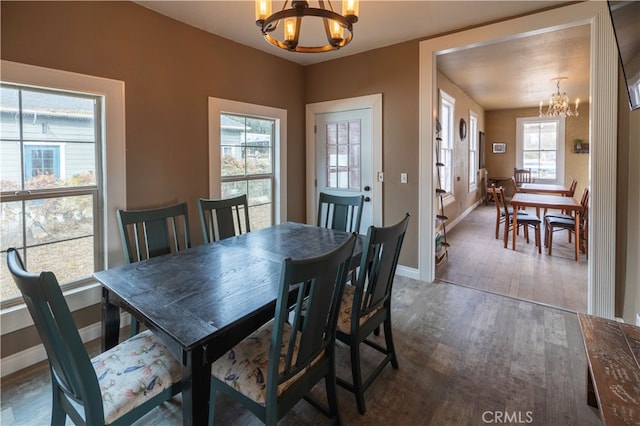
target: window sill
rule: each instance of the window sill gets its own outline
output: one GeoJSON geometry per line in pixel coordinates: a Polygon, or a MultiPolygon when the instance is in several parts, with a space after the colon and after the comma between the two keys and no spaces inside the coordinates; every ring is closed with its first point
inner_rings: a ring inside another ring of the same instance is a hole
{"type": "MultiPolygon", "coordinates": [[[[63,293],[71,311],[75,311],[81,309],[97,304],[101,302],[101,284],[97,282],[93,282],[83,286],[72,289],[63,293]]],[[[24,303],[0,310],[0,335],[4,335],[33,325],[32,319],[24,303]]]]}

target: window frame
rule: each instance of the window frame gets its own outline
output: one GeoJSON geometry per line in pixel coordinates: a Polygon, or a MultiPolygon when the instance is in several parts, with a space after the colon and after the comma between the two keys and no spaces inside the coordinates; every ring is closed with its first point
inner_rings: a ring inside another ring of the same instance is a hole
{"type": "Polygon", "coordinates": [[[469,110],[469,120],[468,143],[469,154],[468,158],[469,182],[469,192],[473,192],[477,190],[478,184],[478,171],[479,163],[478,159],[479,153],[479,147],[478,115],[474,110],[469,110]]]}
{"type": "MultiPolygon", "coordinates": [[[[117,209],[126,208],[126,154],[125,143],[126,139],[125,118],[125,85],[122,81],[48,68],[1,60],[2,82],[35,87],[44,87],[59,90],[104,96],[104,105],[102,110],[103,132],[102,156],[103,160],[102,170],[105,199],[100,200],[101,208],[104,212],[100,224],[105,229],[100,254],[104,260],[105,267],[113,267],[124,263],[116,216],[117,209]]],[[[75,311],[100,303],[101,297],[101,286],[93,279],[91,282],[76,288],[64,288],[63,293],[71,310],[75,311]]],[[[33,322],[24,303],[13,306],[1,306],[0,313],[3,335],[31,326],[33,322]]],[[[100,324],[82,332],[83,341],[87,341],[100,337],[100,324]]],[[[4,363],[3,374],[9,374],[27,365],[17,360],[4,363]]],[[[47,357],[43,351],[31,356],[36,362],[47,357]]],[[[32,362],[26,359],[25,363],[32,362]]]]}
{"type": "Polygon", "coordinates": [[[274,131],[275,135],[274,148],[273,177],[273,224],[279,224],[287,221],[287,193],[286,189],[287,175],[287,161],[286,157],[287,147],[287,110],[271,107],[213,97],[209,97],[208,105],[209,129],[209,198],[221,198],[221,131],[220,114],[228,114],[276,120],[274,131]]]}
{"type": "Polygon", "coordinates": [[[557,123],[556,132],[556,179],[547,179],[533,178],[533,182],[547,184],[564,184],[565,160],[565,117],[557,117],[521,117],[516,119],[516,168],[523,168],[524,160],[524,126],[527,124],[553,122],[557,123]]]}
{"type": "Polygon", "coordinates": [[[455,98],[440,88],[440,97],[439,114],[442,118],[443,107],[450,109],[449,118],[446,123],[441,121],[442,126],[440,152],[445,151],[449,152],[449,160],[446,160],[439,155],[439,161],[444,164],[440,171],[450,178],[444,182],[443,189],[447,192],[443,195],[445,199],[453,199],[455,190],[453,174],[453,166],[455,159],[455,128],[454,124],[455,114],[455,98]],[[448,138],[442,137],[442,134],[446,134],[448,138]],[[446,132],[444,131],[446,127],[446,132]]]}

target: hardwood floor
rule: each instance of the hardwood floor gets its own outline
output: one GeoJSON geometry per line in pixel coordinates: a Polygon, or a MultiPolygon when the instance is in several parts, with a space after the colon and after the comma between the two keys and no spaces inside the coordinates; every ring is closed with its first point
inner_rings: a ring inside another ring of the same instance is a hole
{"type": "MultiPolygon", "coordinates": [[[[395,341],[401,367],[396,371],[388,366],[366,394],[367,410],[365,415],[358,414],[353,395],[339,387],[340,410],[345,425],[481,425],[487,423],[525,423],[537,425],[599,425],[598,413],[586,404],[586,359],[576,314],[559,309],[447,283],[430,284],[397,276],[394,286],[392,307],[395,341]]],[[[37,366],[4,378],[1,383],[0,424],[5,425],[46,425],[50,418],[50,381],[47,365],[42,363],[37,366]]],[[[252,425],[260,423],[250,412],[223,397],[219,397],[216,412],[216,425],[252,425]]],[[[180,396],[139,420],[140,425],[180,425],[182,420],[180,396]]],[[[327,420],[305,402],[301,402],[279,423],[283,425],[328,424],[327,420]]],[[[339,375],[344,376],[349,369],[348,352],[344,346],[338,349],[339,375]]],[[[364,359],[372,360],[373,354],[365,351],[364,359]]],[[[322,396],[323,383],[315,391],[322,396]]],[[[93,342],[91,352],[97,347],[93,342]]]]}
{"type": "MultiPolygon", "coordinates": [[[[585,256],[581,255],[577,263],[574,259],[574,243],[569,243],[565,232],[554,234],[553,245],[553,253],[550,257],[543,248],[542,254],[538,254],[531,231],[529,245],[521,234],[517,240],[516,251],[511,250],[511,240],[505,250],[502,238],[505,225],[500,225],[500,240],[495,240],[495,221],[496,213],[494,205],[481,205],[473,211],[447,234],[450,245],[448,259],[436,268],[436,277],[441,280],[518,298],[546,304],[578,312],[587,312],[587,272],[588,262],[585,256]]],[[[544,232],[541,237],[544,242],[544,232]]]]}

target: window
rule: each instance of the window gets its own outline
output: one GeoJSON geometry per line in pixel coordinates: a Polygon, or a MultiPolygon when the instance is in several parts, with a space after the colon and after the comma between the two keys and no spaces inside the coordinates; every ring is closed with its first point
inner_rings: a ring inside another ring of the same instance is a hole
{"type": "Polygon", "coordinates": [[[468,165],[469,171],[469,191],[475,191],[477,186],[478,166],[478,139],[479,135],[478,128],[478,116],[474,111],[470,111],[469,130],[468,134],[469,148],[469,161],[468,165]]]}
{"type": "Polygon", "coordinates": [[[540,183],[562,183],[564,179],[564,119],[559,117],[547,118],[539,118],[517,118],[517,139],[516,143],[517,153],[516,166],[519,168],[530,169],[534,181],[540,183]]]}
{"type": "Polygon", "coordinates": [[[258,229],[270,226],[273,222],[274,145],[276,120],[223,113],[220,117],[221,163],[221,198],[228,198],[247,194],[251,229],[258,229]]]}
{"type": "Polygon", "coordinates": [[[247,193],[251,230],[257,229],[286,221],[286,110],[210,97],[209,102],[209,198],[226,198],[247,193]]]}
{"type": "Polygon", "coordinates": [[[438,161],[445,165],[439,168],[440,172],[440,187],[450,194],[453,194],[453,163],[454,133],[454,109],[455,99],[443,91],[440,91],[440,121],[442,128],[440,135],[441,138],[438,161]]]}
{"type": "Polygon", "coordinates": [[[327,176],[326,180],[327,188],[353,190],[360,191],[361,185],[361,167],[360,162],[361,140],[361,121],[356,119],[344,121],[327,123],[325,127],[326,135],[326,152],[324,154],[327,159],[327,176]]]}
{"type": "MultiPolygon", "coordinates": [[[[0,189],[2,193],[0,212],[2,223],[0,230],[1,249],[4,254],[9,247],[17,247],[27,268],[34,271],[53,270],[62,285],[86,281],[95,270],[103,267],[103,258],[99,255],[102,238],[102,227],[98,225],[102,216],[99,209],[102,192],[101,172],[102,96],[42,89],[10,84],[2,84],[0,90],[2,101],[0,107],[1,126],[0,131],[0,189]]],[[[3,302],[17,298],[20,294],[3,262],[0,295],[3,302]]]]}

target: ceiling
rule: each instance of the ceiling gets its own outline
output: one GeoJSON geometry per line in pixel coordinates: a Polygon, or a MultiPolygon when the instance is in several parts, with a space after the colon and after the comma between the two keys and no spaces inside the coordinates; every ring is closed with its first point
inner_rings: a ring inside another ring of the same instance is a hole
{"type": "MultiPolygon", "coordinates": [[[[268,44],[255,24],[253,0],[217,1],[140,1],[136,3],[177,20],[217,35],[306,66],[410,40],[425,38],[568,3],[564,1],[390,1],[360,0],[359,22],[354,25],[354,39],[349,45],[338,51],[314,54],[288,52],[268,44]]],[[[573,102],[577,96],[586,102],[589,98],[589,47],[590,33],[588,24],[575,27],[507,40],[440,55],[437,59],[438,69],[486,110],[517,108],[537,106],[542,99],[546,103],[556,88],[552,78],[567,77],[561,84],[561,91],[566,91],[573,102]]],[[[320,44],[312,36],[302,41],[307,45],[320,44]]],[[[273,1],[273,11],[280,10],[283,1],[273,1]]],[[[309,23],[309,33],[320,33],[309,23]]],[[[337,9],[341,7],[341,1],[333,1],[337,9]]],[[[311,1],[311,6],[317,6],[316,1],[311,1]]]]}

